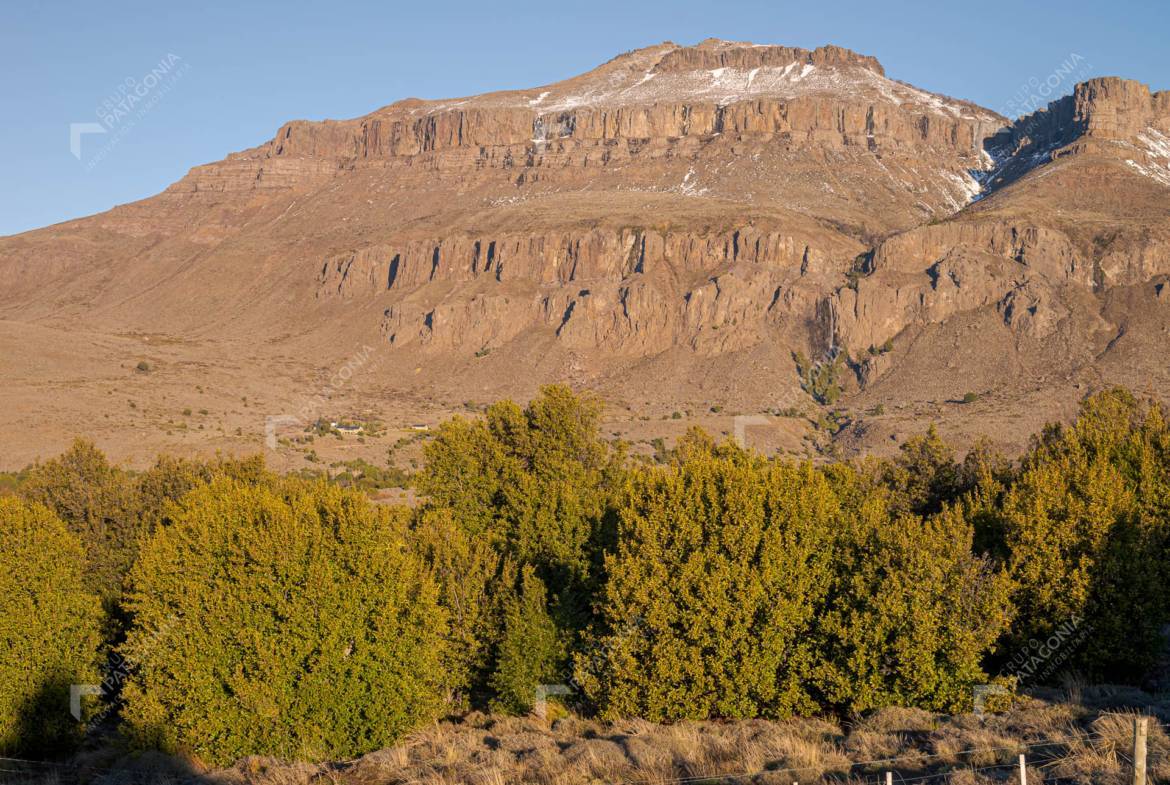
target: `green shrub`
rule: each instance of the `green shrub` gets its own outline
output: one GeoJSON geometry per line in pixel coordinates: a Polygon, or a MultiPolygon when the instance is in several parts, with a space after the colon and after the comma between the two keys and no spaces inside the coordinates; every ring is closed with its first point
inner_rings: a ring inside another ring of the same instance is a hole
{"type": "Polygon", "coordinates": [[[357,458],[348,461],[333,463],[332,468],[341,470],[331,475],[330,481],[344,487],[360,489],[368,493],[387,488],[405,488],[409,486],[410,476],[407,472],[393,465],[388,465],[384,468],[376,466],[361,458],[357,458]]]}
{"type": "Polygon", "coordinates": [[[425,449],[427,464],[417,479],[420,490],[429,497],[431,506],[450,510],[455,520],[472,536],[485,535],[518,565],[532,564],[545,585],[580,590],[595,576],[600,557],[603,519],[624,455],[613,450],[600,436],[600,402],[587,396],[577,396],[565,386],[548,386],[523,409],[509,400],[491,405],[484,420],[452,419],[441,426],[433,441],[425,449]]]}
{"type": "Polygon", "coordinates": [[[493,709],[519,714],[532,711],[538,686],[557,683],[562,679],[564,655],[557,626],[549,614],[546,590],[530,565],[522,569],[518,590],[507,598],[504,606],[502,636],[499,643],[496,666],[490,683],[496,697],[492,702],[493,709]]]}
{"type": "Polygon", "coordinates": [[[86,588],[84,551],[78,538],[47,508],[11,497],[0,497],[0,597],[4,597],[0,621],[0,754],[42,755],[63,753],[79,739],[81,727],[70,715],[70,684],[98,684],[97,667],[102,615],[98,598],[86,588]]]}
{"type": "Polygon", "coordinates": [[[1139,401],[1126,391],[1112,390],[1087,399],[1076,422],[1069,428],[1049,428],[1026,458],[1024,472],[1003,496],[998,522],[1017,589],[1015,599],[1022,616],[1007,644],[1012,651],[1025,651],[1031,638],[1044,641],[1074,623],[1077,640],[1063,644],[1060,654],[1068,666],[1099,680],[1131,682],[1145,678],[1165,647],[1162,631],[1170,619],[1170,572],[1165,555],[1170,549],[1170,432],[1163,409],[1157,404],[1139,401]]]}
{"type": "Polygon", "coordinates": [[[876,473],[880,482],[892,492],[889,503],[891,517],[896,518],[908,513],[923,515],[939,512],[945,503],[956,500],[963,489],[960,482],[960,467],[955,461],[952,448],[941,438],[932,424],[925,434],[912,437],[901,445],[899,455],[894,459],[880,462],[876,473]]]}
{"type": "Polygon", "coordinates": [[[375,509],[361,496],[332,486],[288,481],[283,492],[221,478],[184,496],[170,525],[159,529],[145,545],[133,570],[128,605],[135,623],[121,654],[138,665],[124,691],[126,732],[139,743],[170,750],[187,750],[209,763],[225,764],[250,753],[298,759],[347,758],[392,744],[408,731],[436,717],[442,706],[445,619],[434,587],[420,559],[408,547],[402,516],[375,509]]]}
{"type": "MultiPolygon", "coordinates": [[[[625,454],[600,438],[600,401],[588,396],[578,396],[565,386],[546,386],[524,409],[509,400],[490,405],[483,419],[469,420],[458,417],[442,424],[425,450],[427,463],[416,479],[420,491],[428,497],[427,510],[447,514],[465,537],[485,542],[517,569],[492,581],[491,593],[504,597],[523,588],[514,582],[528,565],[550,593],[548,612],[558,626],[558,637],[570,647],[588,618],[594,595],[600,583],[602,555],[612,533],[612,500],[620,483],[625,454]]],[[[495,691],[485,681],[470,685],[474,695],[495,691]]],[[[499,642],[504,631],[498,626],[488,637],[499,642]]],[[[493,662],[487,673],[498,670],[493,662]]]]}
{"type": "Polygon", "coordinates": [[[128,473],[110,464],[105,456],[93,443],[79,439],[62,455],[30,469],[21,491],[26,498],[49,507],[82,542],[87,558],[86,581],[89,588],[101,595],[108,605],[113,605],[121,591],[121,582],[133,560],[140,531],[140,513],[133,480],[128,473]]]}
{"type": "Polygon", "coordinates": [[[503,607],[501,585],[507,582],[500,577],[501,555],[484,537],[471,536],[453,517],[449,509],[426,509],[415,516],[413,535],[416,545],[439,589],[439,598],[448,615],[447,662],[445,669],[454,704],[460,709],[487,703],[485,687],[494,664],[492,656],[501,635],[503,607]]]}
{"type": "Polygon", "coordinates": [[[842,393],[840,377],[845,361],[845,352],[839,352],[826,361],[812,363],[802,352],[795,352],[793,356],[802,389],[812,397],[817,403],[830,406],[836,403],[842,393]]]}
{"type": "Polygon", "coordinates": [[[695,432],[680,442],[675,463],[667,468],[647,467],[632,473],[618,528],[616,551],[606,560],[609,578],[600,607],[599,631],[588,650],[576,657],[578,680],[606,718],[639,716],[655,721],[725,717],[779,716],[815,711],[816,705],[806,686],[818,659],[810,631],[829,578],[830,561],[826,546],[836,518],[836,503],[826,481],[811,467],[769,462],[728,447],[715,448],[695,432]]]}
{"type": "Polygon", "coordinates": [[[834,579],[823,614],[819,615],[820,639],[816,681],[823,698],[823,708],[851,713],[889,706],[914,706],[942,712],[970,711],[974,685],[988,680],[981,665],[1012,617],[1007,580],[987,560],[972,553],[973,530],[960,511],[952,508],[927,518],[907,515],[892,519],[880,493],[844,493],[854,497],[838,531],[834,562],[834,579]]]}
{"type": "Polygon", "coordinates": [[[262,455],[243,458],[220,458],[204,461],[164,456],[159,457],[153,466],[136,477],[137,505],[140,518],[138,529],[147,537],[159,526],[170,524],[171,506],[192,490],[217,478],[231,478],[246,484],[273,484],[278,481],[276,476],[267,470],[262,455]]]}

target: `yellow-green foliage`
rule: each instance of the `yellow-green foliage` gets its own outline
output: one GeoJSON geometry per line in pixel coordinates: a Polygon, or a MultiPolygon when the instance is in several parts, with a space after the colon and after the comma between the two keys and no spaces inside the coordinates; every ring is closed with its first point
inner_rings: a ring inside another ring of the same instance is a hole
{"type": "Polygon", "coordinates": [[[813,363],[802,353],[796,352],[793,356],[802,389],[818,403],[831,406],[838,400],[842,392],[840,377],[845,366],[846,354],[842,352],[826,360],[813,363]]]}
{"type": "Polygon", "coordinates": [[[915,706],[938,711],[963,711],[971,708],[973,685],[988,681],[981,664],[1011,619],[1007,583],[988,560],[972,553],[973,528],[956,508],[925,518],[907,514],[891,518],[883,493],[864,496],[843,515],[834,550],[834,583],[819,620],[821,631],[816,680],[822,691],[825,708],[861,711],[888,706],[915,706]]]}
{"type": "Polygon", "coordinates": [[[521,571],[517,589],[509,594],[504,603],[502,628],[497,657],[497,664],[490,681],[490,685],[495,694],[493,705],[496,709],[516,713],[525,713],[533,709],[536,697],[536,688],[542,685],[554,684],[560,681],[559,666],[564,657],[557,627],[548,612],[546,589],[531,566],[525,566],[521,571]]]}
{"type": "Polygon", "coordinates": [[[599,434],[600,402],[575,394],[565,386],[548,386],[523,409],[509,400],[489,406],[484,419],[471,421],[456,417],[444,424],[426,450],[427,465],[418,477],[419,489],[429,497],[431,507],[447,509],[468,533],[487,535],[492,543],[524,563],[535,564],[542,579],[564,585],[587,582],[598,557],[598,536],[620,455],[613,454],[599,434]]]}
{"type": "Polygon", "coordinates": [[[402,517],[373,508],[362,495],[324,484],[290,483],[282,490],[219,479],[184,496],[169,526],[156,530],[133,569],[128,604],[135,625],[121,653],[137,666],[126,688],[123,718],[131,734],[141,742],[190,751],[205,761],[224,764],[246,754],[270,754],[288,758],[346,758],[388,745],[440,712],[445,621],[434,585],[418,557],[408,547],[402,517]]]}
{"type": "Polygon", "coordinates": [[[247,483],[273,482],[276,478],[266,471],[261,457],[199,461],[163,456],[148,470],[137,476],[112,464],[92,442],[77,439],[69,450],[56,458],[30,468],[20,488],[23,497],[49,507],[80,537],[87,555],[86,583],[106,601],[108,611],[116,616],[124,578],[134,561],[139,544],[155,527],[166,523],[166,508],[192,489],[217,477],[232,477],[247,483]]]}
{"type": "MultiPolygon", "coordinates": [[[[121,652],[131,671],[122,718],[137,740],[224,764],[249,753],[316,759],[352,756],[390,743],[442,711],[478,707],[528,712],[539,685],[573,681],[580,704],[609,717],[640,716],[655,720],[859,712],[897,704],[946,711],[969,709],[976,682],[1033,685],[1071,668],[1103,680],[1140,681],[1157,665],[1170,612],[1170,432],[1162,407],[1115,389],[1088,398],[1075,424],[1045,429],[1018,466],[981,444],[960,463],[935,430],[908,440],[897,457],[817,466],[761,457],[692,430],[654,464],[625,461],[624,449],[601,438],[599,401],[553,385],[523,407],[507,401],[489,406],[483,419],[454,419],[440,427],[416,481],[425,501],[419,510],[374,507],[358,491],[273,476],[258,459],[204,463],[164,458],[140,476],[113,467],[84,441],[15,481],[17,492],[52,509],[0,498],[0,542],[4,565],[0,686],[5,687],[0,744],[22,744],[44,699],[59,707],[45,739],[75,731],[62,708],[69,682],[82,680],[97,654],[96,609],[82,582],[109,601],[113,621],[131,624],[121,652]],[[1036,640],[1060,644],[1037,668],[1019,669],[1036,640]]],[[[827,392],[836,373],[829,366],[810,382],[827,392]]]]}
{"type": "Polygon", "coordinates": [[[82,541],[88,562],[86,577],[88,586],[112,603],[120,592],[122,577],[133,561],[139,523],[137,501],[133,481],[126,472],[110,464],[103,453],[90,442],[79,439],[61,456],[31,468],[22,487],[22,493],[28,500],[48,506],[82,541]]]}
{"type": "Polygon", "coordinates": [[[1170,566],[1166,557],[1170,536],[1170,432],[1161,406],[1136,400],[1129,392],[1113,390],[1088,398],[1077,421],[1068,429],[1050,428],[1028,456],[1023,473],[1004,496],[996,525],[1001,528],[1011,573],[1017,584],[1015,599],[1021,618],[1009,645],[1018,650],[1027,648],[1029,638],[1046,641],[1058,630],[1073,625],[1084,644],[1070,644],[1068,664],[1097,677],[1118,680],[1140,679],[1163,648],[1161,630],[1170,619],[1170,566]]]}
{"type": "Polygon", "coordinates": [[[1006,588],[989,563],[971,554],[972,527],[954,509],[926,519],[909,514],[891,518],[887,493],[839,465],[829,476],[813,467],[763,459],[726,446],[713,449],[682,449],[672,467],[639,469],[632,475],[601,609],[601,630],[591,650],[577,656],[579,679],[606,716],[642,716],[656,720],[719,717],[781,716],[831,709],[854,712],[897,703],[953,710],[970,705],[972,685],[987,678],[979,665],[1010,617],[1006,588]]]}
{"type": "Polygon", "coordinates": [[[692,445],[668,468],[643,467],[632,472],[621,513],[616,550],[607,560],[609,578],[601,607],[602,634],[577,658],[578,678],[606,716],[643,716],[652,720],[718,717],[780,716],[817,708],[806,684],[818,657],[810,631],[830,578],[829,538],[838,516],[837,503],[825,479],[812,467],[770,462],[732,448],[709,449],[692,435],[692,445]]]}
{"type": "Polygon", "coordinates": [[[100,640],[101,608],[97,597],[86,589],[83,578],[85,559],[81,543],[51,511],[40,505],[30,505],[14,497],[0,497],[0,595],[3,609],[0,613],[0,753],[36,754],[61,752],[77,740],[80,725],[69,714],[70,684],[97,684],[97,650],[100,640]]]}
{"type": "Polygon", "coordinates": [[[876,476],[891,492],[889,504],[891,514],[895,516],[905,513],[926,514],[938,512],[946,501],[955,499],[960,489],[959,467],[955,462],[952,449],[942,439],[932,424],[925,434],[909,438],[901,447],[897,457],[880,463],[876,476]]]}
{"type": "Polygon", "coordinates": [[[448,637],[446,674],[453,704],[458,708],[467,708],[474,702],[484,703],[482,692],[493,667],[493,652],[501,635],[503,604],[507,593],[499,590],[506,580],[500,580],[501,556],[484,537],[471,535],[454,520],[450,511],[444,508],[431,508],[417,514],[413,535],[417,547],[439,588],[441,605],[448,611],[448,637]]]}
{"type": "Polygon", "coordinates": [[[221,477],[231,478],[247,484],[259,484],[276,482],[276,477],[266,469],[262,455],[245,458],[218,458],[208,461],[202,461],[161,455],[154,465],[136,478],[137,503],[141,520],[139,528],[144,535],[149,535],[158,526],[168,524],[167,514],[169,505],[176,502],[193,489],[221,477]]]}
{"type": "MultiPolygon", "coordinates": [[[[524,408],[508,400],[489,406],[483,419],[469,420],[457,417],[444,424],[426,451],[427,465],[418,476],[419,489],[428,497],[418,535],[429,540],[428,559],[441,579],[444,604],[455,619],[454,642],[461,649],[466,693],[496,698],[494,705],[520,709],[529,703],[538,683],[520,684],[521,674],[545,674],[564,670],[564,663],[553,664],[547,648],[512,646],[523,634],[506,635],[504,606],[488,607],[482,597],[507,598],[523,590],[520,578],[531,568],[531,586],[539,584],[558,638],[570,647],[589,615],[593,596],[601,581],[602,554],[611,531],[612,497],[621,477],[623,457],[599,436],[600,404],[595,398],[576,395],[565,386],[548,386],[524,408]],[[445,519],[451,521],[445,544],[426,532],[445,519]],[[469,571],[451,570],[463,562],[469,571]],[[502,570],[505,560],[513,569],[502,570]]],[[[526,607],[531,617],[534,600],[528,597],[526,607]]]]}

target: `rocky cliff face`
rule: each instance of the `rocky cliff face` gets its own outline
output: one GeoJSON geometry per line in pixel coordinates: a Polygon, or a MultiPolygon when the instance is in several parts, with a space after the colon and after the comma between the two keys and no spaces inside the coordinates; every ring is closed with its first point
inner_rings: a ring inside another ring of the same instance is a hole
{"type": "MultiPolygon", "coordinates": [[[[319,301],[376,302],[384,311],[378,328],[390,344],[468,354],[503,345],[530,330],[546,330],[570,348],[649,356],[677,345],[712,354],[773,339],[823,355],[884,345],[905,333],[969,311],[992,308],[1012,330],[1034,338],[1050,336],[1067,314],[1064,291],[1136,284],[1170,271],[1165,242],[1157,238],[1087,249],[1058,225],[964,213],[960,220],[938,221],[1056,159],[1103,148],[1140,170],[1159,154],[1170,119],[1170,95],[1116,78],[1093,79],[1043,110],[1010,124],[982,109],[889,80],[877,60],[836,47],[809,50],[708,41],[693,48],[665,45],[623,55],[582,77],[547,87],[447,101],[404,101],[350,122],[289,122],[269,144],[193,172],[172,190],[310,188],[354,170],[376,168],[381,177],[457,182],[462,189],[501,183],[554,193],[620,173],[623,188],[710,198],[743,191],[743,180],[730,187],[711,175],[745,155],[813,161],[833,172],[816,184],[824,192],[855,168],[868,183],[884,177],[892,188],[918,195],[925,225],[904,231],[887,225],[885,239],[866,248],[870,233],[832,227],[734,225],[722,229],[662,228],[643,217],[616,228],[503,225],[497,232],[471,232],[455,227],[424,237],[410,231],[330,255],[320,263],[315,292],[319,301]],[[679,185],[662,186],[662,170],[686,161],[688,169],[679,185]]],[[[804,183],[790,181],[770,194],[801,193],[804,183]]]]}
{"type": "Polygon", "coordinates": [[[198,170],[173,187],[176,191],[266,188],[295,185],[298,177],[309,183],[354,166],[370,165],[442,169],[603,167],[658,149],[684,155],[694,150],[687,140],[708,141],[720,135],[761,138],[790,149],[859,147],[873,152],[938,150],[941,156],[977,161],[985,135],[1002,124],[1002,118],[973,105],[920,91],[889,79],[876,59],[831,46],[814,50],[708,41],[696,47],[659,46],[625,55],[582,77],[542,88],[440,102],[409,99],[353,121],[289,122],[270,143],[198,170]]]}
{"type": "MultiPolygon", "coordinates": [[[[424,237],[410,231],[328,256],[319,266],[317,299],[382,303],[382,330],[390,342],[472,353],[510,340],[527,329],[549,330],[568,347],[650,355],[680,344],[708,353],[759,342],[778,330],[803,343],[817,298],[850,270],[866,236],[899,227],[856,215],[884,201],[919,216],[946,215],[964,205],[980,187],[971,173],[986,165],[982,140],[1003,123],[991,112],[889,80],[876,60],[834,46],[811,50],[710,41],[693,48],[665,45],[624,55],[580,78],[544,88],[441,102],[405,101],[350,122],[289,123],[272,142],[228,162],[250,161],[259,175],[234,181],[248,189],[281,179],[268,168],[278,161],[314,161],[305,177],[315,183],[332,161],[338,173],[375,168],[382,176],[454,181],[463,189],[507,184],[548,194],[596,187],[600,181],[621,191],[677,194],[688,199],[778,200],[794,212],[821,214],[830,224],[774,216],[763,223],[723,221],[724,227],[661,227],[652,215],[627,216],[619,228],[575,227],[571,214],[559,228],[506,225],[497,233],[469,233],[462,227],[424,237]]],[[[175,189],[219,187],[223,176],[214,167],[195,172],[175,189]]]]}
{"type": "Polygon", "coordinates": [[[724,232],[705,235],[687,231],[663,232],[646,227],[547,234],[508,234],[492,237],[460,236],[409,242],[400,246],[380,245],[325,260],[319,275],[318,297],[375,298],[386,293],[394,304],[387,308],[381,329],[394,346],[417,342],[446,350],[475,351],[503,343],[528,328],[549,328],[570,347],[654,353],[679,344],[710,353],[760,340],[764,323],[777,323],[813,304],[817,291],[843,274],[840,268],[859,247],[840,241],[827,248],[814,247],[811,240],[749,225],[724,232]]]}
{"type": "MultiPolygon", "coordinates": [[[[720,369],[708,385],[736,386],[746,400],[805,400],[790,356],[797,351],[821,360],[848,352],[856,380],[849,394],[905,396],[951,383],[994,389],[1008,365],[1048,377],[1093,371],[1139,330],[1117,302],[1137,302],[1170,274],[1170,95],[1116,77],[1090,80],[1042,111],[1011,123],[987,110],[890,79],[875,59],[833,46],[809,50],[711,40],[689,48],[666,44],[624,54],[581,76],[542,87],[441,101],[404,100],[353,120],[286,123],[269,143],[198,168],[159,196],[95,217],[0,241],[0,269],[11,286],[0,299],[3,319],[126,334],[167,334],[198,342],[241,341],[328,367],[341,346],[376,344],[417,370],[440,369],[453,397],[472,384],[508,394],[507,382],[528,377],[533,357],[550,357],[540,380],[633,380],[661,395],[701,395],[679,369],[720,369]],[[959,323],[976,325],[1003,361],[948,375],[965,340],[950,331],[959,323]],[[741,374],[743,356],[768,374],[741,374]]],[[[402,389],[427,383],[397,374],[402,389]]]]}
{"type": "Polygon", "coordinates": [[[1076,85],[1072,94],[1051,103],[1044,109],[1023,117],[990,139],[987,145],[1002,157],[998,169],[988,180],[996,186],[1002,186],[1022,176],[1037,166],[1050,161],[1057,151],[1074,152],[1084,149],[1086,145],[1096,145],[1097,151],[1110,150],[1125,158],[1124,147],[1136,143],[1144,156],[1170,131],[1170,91],[1152,93],[1146,84],[1114,77],[1091,79],[1076,85]]]}
{"type": "Polygon", "coordinates": [[[852,348],[877,347],[903,333],[942,322],[960,313],[991,307],[1021,339],[1043,339],[1053,335],[1085,301],[1079,295],[1100,295],[1114,287],[1139,286],[1170,273],[1170,246],[1167,241],[1167,193],[1159,188],[1154,191],[1161,204],[1149,215],[1140,210],[1145,193],[1125,191],[1133,212],[1112,209],[1117,201],[1104,195],[1116,185],[1143,188],[1118,171],[1118,162],[1162,184],[1170,154],[1161,132],[1170,124],[1170,93],[1151,93],[1145,84],[1105,77],[1077,85],[1072,95],[1052,103],[1046,110],[1022,118],[986,142],[1002,155],[996,175],[989,179],[989,199],[943,224],[921,227],[890,237],[875,248],[865,275],[830,295],[823,311],[832,345],[852,348]],[[1015,190],[997,190],[1032,173],[1015,190]],[[1084,203],[1095,203],[1095,214],[1086,213],[1084,203]]]}

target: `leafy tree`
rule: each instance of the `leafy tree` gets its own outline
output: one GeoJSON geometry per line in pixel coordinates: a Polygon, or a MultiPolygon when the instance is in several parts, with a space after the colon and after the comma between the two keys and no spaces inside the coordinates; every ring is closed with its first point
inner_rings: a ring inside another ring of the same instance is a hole
{"type": "Polygon", "coordinates": [[[1086,631],[1085,642],[1066,654],[1067,664],[1098,678],[1122,681],[1139,679],[1149,670],[1162,646],[1161,629],[1170,619],[1170,580],[1165,557],[1170,539],[1170,435],[1161,406],[1137,401],[1128,391],[1112,390],[1087,398],[1076,422],[1069,428],[1049,427],[1036,443],[1017,482],[1003,497],[1001,523],[1011,573],[1017,584],[1015,599],[1021,619],[1007,645],[1020,651],[1030,639],[1047,640],[1062,626],[1074,621],[1086,631]]]}
{"type": "Polygon", "coordinates": [[[97,663],[102,615],[98,598],[86,588],[85,555],[79,539],[48,508],[12,497],[0,497],[0,595],[5,599],[0,618],[0,754],[40,755],[62,753],[80,738],[81,727],[69,714],[70,684],[97,684],[97,663]]]}
{"type": "Polygon", "coordinates": [[[86,573],[87,587],[101,595],[110,607],[121,592],[121,581],[133,561],[139,530],[139,511],[133,480],[126,472],[110,464],[104,454],[91,442],[77,439],[67,453],[31,468],[21,491],[28,500],[42,504],[52,510],[82,541],[88,562],[86,573]]]}
{"type": "Polygon", "coordinates": [[[484,537],[471,535],[456,522],[448,508],[426,509],[415,517],[413,537],[439,591],[439,599],[448,616],[446,672],[453,705],[465,708],[486,703],[486,686],[494,664],[493,656],[502,633],[504,587],[509,588],[509,576],[501,576],[501,555],[484,537]]]}
{"type": "Polygon", "coordinates": [[[195,460],[163,455],[158,458],[153,466],[137,477],[138,508],[141,519],[140,528],[144,537],[150,534],[157,527],[168,523],[168,506],[175,503],[192,490],[217,478],[225,477],[249,484],[274,483],[277,477],[266,470],[262,455],[243,458],[218,458],[208,461],[195,460]]]}
{"type": "Polygon", "coordinates": [[[607,560],[608,577],[591,648],[577,656],[577,679],[605,717],[638,716],[657,721],[687,718],[779,716],[816,709],[806,684],[817,656],[809,634],[830,577],[829,535],[836,521],[837,505],[827,481],[814,468],[767,461],[729,446],[714,448],[698,434],[691,434],[672,466],[641,468],[631,473],[620,517],[616,549],[607,560]]]}
{"type": "Polygon", "coordinates": [[[815,680],[822,695],[823,707],[852,712],[896,705],[916,706],[936,711],[969,711],[973,685],[988,680],[980,665],[1011,619],[1008,584],[987,559],[972,554],[973,528],[956,507],[925,518],[906,513],[892,519],[883,493],[868,493],[854,498],[836,538],[833,584],[819,622],[820,647],[815,680]]]}
{"type": "Polygon", "coordinates": [[[518,590],[510,595],[504,605],[502,634],[499,644],[495,670],[491,678],[491,686],[496,696],[491,703],[494,709],[520,714],[533,709],[537,686],[558,683],[563,677],[564,651],[557,626],[549,614],[545,588],[531,566],[525,566],[521,571],[518,590]]]}
{"type": "Polygon", "coordinates": [[[960,473],[951,448],[943,441],[933,424],[925,434],[912,437],[900,446],[900,454],[894,460],[881,462],[878,472],[880,481],[891,490],[890,505],[893,516],[909,513],[920,515],[935,513],[941,510],[944,503],[958,499],[961,489],[959,483],[960,473]]]}
{"type": "Polygon", "coordinates": [[[210,763],[225,764],[250,753],[299,759],[347,758],[389,745],[419,724],[434,719],[442,708],[445,620],[434,585],[419,557],[410,550],[402,516],[373,508],[363,496],[331,485],[290,482],[280,489],[218,479],[183,496],[171,524],[156,531],[143,548],[132,573],[128,605],[135,623],[121,654],[137,665],[125,688],[124,720],[132,739],[168,750],[186,749],[210,763]]]}
{"type": "Polygon", "coordinates": [[[483,420],[470,420],[457,416],[441,424],[434,438],[425,448],[425,466],[418,476],[419,489],[427,498],[429,507],[446,509],[468,534],[486,536],[497,542],[502,540],[504,508],[503,488],[506,478],[520,472],[522,468],[514,457],[507,455],[506,446],[498,440],[483,420]]]}
{"type": "MultiPolygon", "coordinates": [[[[485,591],[502,598],[523,590],[516,582],[530,566],[547,592],[548,612],[559,630],[558,638],[572,649],[581,630],[588,624],[593,598],[603,582],[603,553],[613,534],[613,500],[623,472],[624,452],[613,449],[600,436],[601,403],[590,396],[578,396],[565,386],[546,386],[524,409],[509,400],[491,405],[481,421],[456,418],[440,427],[437,437],[426,447],[427,464],[418,477],[418,486],[428,499],[426,510],[449,515],[464,537],[483,540],[517,569],[508,574],[500,571],[485,591]]],[[[504,636],[502,610],[479,619],[495,618],[496,630],[484,634],[476,658],[487,651],[493,659],[504,636]]],[[[484,680],[472,678],[472,693],[493,689],[484,680]]],[[[469,672],[487,674],[499,670],[494,660],[486,670],[477,666],[469,672]]],[[[449,601],[455,592],[443,591],[449,601]]]]}
{"type": "Polygon", "coordinates": [[[1004,494],[1016,482],[1017,472],[1011,461],[994,449],[986,439],[980,439],[965,457],[958,474],[958,487],[966,491],[960,501],[966,516],[974,528],[973,546],[976,553],[989,555],[999,563],[1006,561],[1007,554],[1002,512],[1004,494]]]}

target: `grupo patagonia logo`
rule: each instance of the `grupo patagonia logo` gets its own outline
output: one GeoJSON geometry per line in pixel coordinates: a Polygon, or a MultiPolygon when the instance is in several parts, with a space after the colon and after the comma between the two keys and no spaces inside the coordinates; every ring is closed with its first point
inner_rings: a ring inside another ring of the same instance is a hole
{"type": "Polygon", "coordinates": [[[86,168],[91,169],[108,154],[129,131],[167,94],[191,66],[178,55],[168,52],[151,69],[140,76],[129,76],[116,85],[95,108],[96,121],[86,121],[69,123],[69,146],[71,154],[80,161],[86,158],[86,168]],[[83,157],[82,139],[88,135],[103,135],[107,137],[104,144],[97,153],[83,157]]]}

